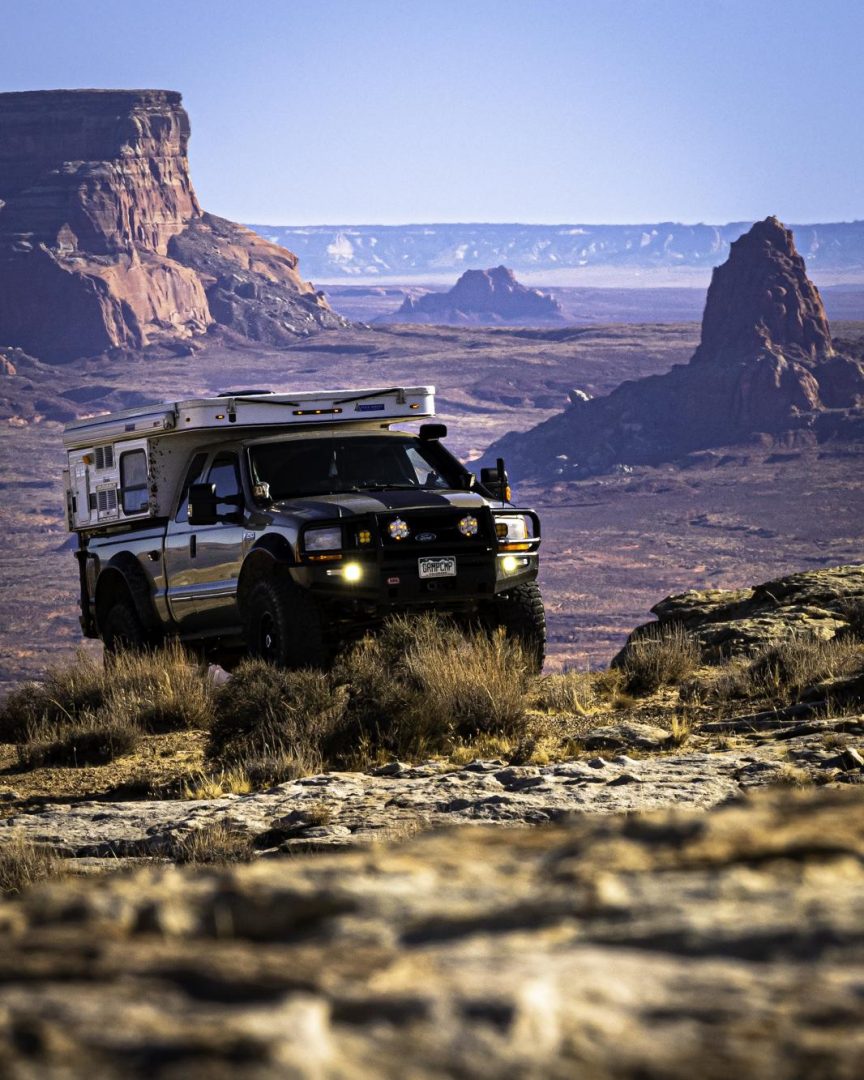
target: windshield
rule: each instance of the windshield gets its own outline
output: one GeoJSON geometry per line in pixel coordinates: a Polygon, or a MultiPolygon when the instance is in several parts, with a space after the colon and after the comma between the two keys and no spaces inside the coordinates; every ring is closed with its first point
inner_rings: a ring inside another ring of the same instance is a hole
{"type": "Polygon", "coordinates": [[[437,443],[411,438],[395,438],[391,436],[366,436],[290,440],[253,446],[250,454],[254,483],[267,482],[271,498],[277,500],[295,497],[366,490],[401,489],[452,489],[459,486],[460,470],[457,462],[437,443]]]}

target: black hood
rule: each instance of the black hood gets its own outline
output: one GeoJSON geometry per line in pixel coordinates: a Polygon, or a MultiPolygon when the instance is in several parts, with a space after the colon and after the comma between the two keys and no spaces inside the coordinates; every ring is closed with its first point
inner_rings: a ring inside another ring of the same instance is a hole
{"type": "Polygon", "coordinates": [[[308,519],[321,518],[348,517],[364,514],[417,509],[440,509],[448,507],[475,512],[487,504],[486,500],[477,493],[456,491],[441,492],[423,489],[402,490],[398,489],[369,492],[355,492],[285,500],[274,504],[271,510],[288,515],[299,515],[308,519]]]}

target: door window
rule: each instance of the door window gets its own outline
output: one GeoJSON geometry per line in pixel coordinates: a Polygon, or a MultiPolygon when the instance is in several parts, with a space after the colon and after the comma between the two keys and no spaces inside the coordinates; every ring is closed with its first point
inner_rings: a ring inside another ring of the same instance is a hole
{"type": "Polygon", "coordinates": [[[197,453],[193,459],[188,470],[182,487],[175,517],[175,521],[179,523],[188,523],[188,496],[191,485],[197,481],[203,470],[207,455],[203,453],[197,453]]]}
{"type": "Polygon", "coordinates": [[[237,455],[232,453],[220,453],[214,460],[210,468],[206,482],[215,485],[216,495],[218,502],[217,513],[224,514],[236,513],[242,506],[242,493],[237,455]]]}

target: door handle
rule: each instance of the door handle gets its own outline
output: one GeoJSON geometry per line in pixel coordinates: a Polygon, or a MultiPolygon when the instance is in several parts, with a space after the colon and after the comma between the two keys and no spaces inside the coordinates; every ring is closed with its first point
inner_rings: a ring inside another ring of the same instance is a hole
{"type": "Polygon", "coordinates": [[[189,540],[189,554],[190,558],[195,558],[197,553],[197,539],[195,534],[191,534],[189,540]]]}

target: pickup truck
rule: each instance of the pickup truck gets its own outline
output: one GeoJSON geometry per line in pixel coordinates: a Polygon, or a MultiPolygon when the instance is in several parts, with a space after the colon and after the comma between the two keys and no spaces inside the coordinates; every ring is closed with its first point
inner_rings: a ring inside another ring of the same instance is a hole
{"type": "Polygon", "coordinates": [[[309,391],[293,395],[248,391],[142,407],[71,423],[65,429],[67,516],[77,536],[82,628],[85,636],[101,638],[107,651],[151,646],[175,636],[225,665],[249,653],[285,667],[326,666],[339,648],[397,612],[436,610],[490,629],[500,626],[521,641],[539,670],[543,663],[546,637],[544,608],[537,583],[540,537],[539,515],[513,505],[503,461],[482,471],[479,480],[444,447],[445,425],[423,422],[416,431],[393,428],[434,415],[434,387],[402,387],[347,391],[309,391]]]}

